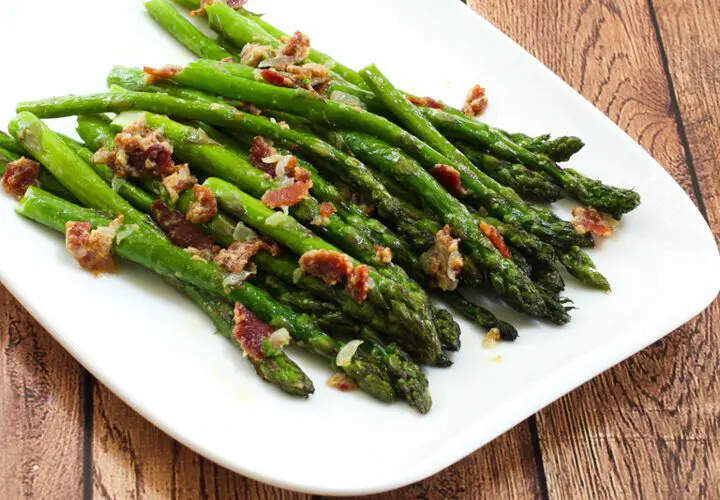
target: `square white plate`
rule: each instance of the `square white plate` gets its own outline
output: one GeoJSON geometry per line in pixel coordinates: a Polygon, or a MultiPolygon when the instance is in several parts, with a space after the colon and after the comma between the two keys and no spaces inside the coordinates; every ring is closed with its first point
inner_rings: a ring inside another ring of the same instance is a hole
{"type": "MultiPolygon", "coordinates": [[[[426,477],[455,462],[562,395],[658,339],[699,313],[717,294],[720,281],[718,250],[708,226],[681,188],[639,145],[540,63],[457,0],[255,1],[249,7],[268,13],[268,19],[288,31],[300,29],[311,35],[315,46],[357,68],[374,61],[402,88],[459,104],[470,86],[478,81],[488,88],[491,101],[486,120],[515,131],[580,135],[588,145],[570,165],[614,185],[635,187],[644,198],[641,207],[623,219],[622,230],[591,253],[614,287],[611,295],[569,284],[567,292],[578,307],[570,324],[560,329],[518,318],[520,340],[491,350],[482,349],[480,332],[463,321],[463,347],[452,368],[429,370],[435,408],[423,417],[402,404],[382,405],[358,393],[342,394],[323,384],[329,372],[316,360],[296,355],[316,383],[317,391],[308,401],[292,400],[260,381],[229,342],[212,334],[212,325],[194,307],[148,273],[125,263],[119,276],[96,279],[79,269],[64,249],[61,237],[13,214],[14,200],[0,195],[0,278],[17,298],[95,376],[150,421],[186,445],[226,467],[257,480],[292,489],[323,494],[360,494],[389,490],[426,477]]],[[[6,124],[19,100],[104,90],[104,77],[115,63],[136,66],[186,62],[191,56],[153,24],[138,1],[97,0],[23,1],[6,10],[0,20],[0,45],[5,46],[0,118],[6,124]]],[[[62,120],[52,124],[58,131],[72,132],[74,121],[62,120]]]]}

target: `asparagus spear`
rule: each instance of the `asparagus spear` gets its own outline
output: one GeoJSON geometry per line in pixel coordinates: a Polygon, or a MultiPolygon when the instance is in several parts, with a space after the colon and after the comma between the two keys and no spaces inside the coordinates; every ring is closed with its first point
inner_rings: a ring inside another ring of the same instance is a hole
{"type": "Polygon", "coordinates": [[[552,139],[548,134],[536,137],[532,137],[521,133],[511,133],[503,132],[507,137],[518,145],[532,152],[544,155],[556,162],[561,162],[569,160],[574,154],[578,152],[584,147],[584,143],[580,138],[572,136],[563,136],[552,139]]]}
{"type": "Polygon", "coordinates": [[[24,149],[16,139],[12,137],[1,131],[0,132],[0,146],[5,150],[15,154],[21,156],[25,153],[24,149]]]}
{"type": "MultiPolygon", "coordinates": [[[[396,396],[405,400],[414,408],[423,414],[428,412],[432,404],[427,378],[418,366],[397,344],[383,342],[380,337],[373,329],[345,321],[340,324],[344,330],[350,330],[353,335],[358,335],[371,345],[365,352],[371,359],[375,359],[385,365],[393,381],[396,396]]],[[[337,311],[333,304],[320,302],[314,297],[279,280],[267,275],[259,275],[254,281],[267,290],[279,301],[289,306],[315,315],[321,324],[334,324],[337,311]]]]}
{"type": "Polygon", "coordinates": [[[176,10],[174,6],[167,0],[150,0],[144,3],[147,11],[154,20],[180,43],[196,55],[201,58],[220,60],[232,58],[232,54],[225,49],[216,41],[206,36],[176,10]]]}
{"type": "MultiPolygon", "coordinates": [[[[276,223],[274,219],[267,220],[273,216],[278,219],[277,215],[258,200],[246,194],[233,185],[220,179],[210,177],[203,184],[214,192],[219,204],[225,211],[238,217],[241,221],[301,255],[310,250],[319,250],[340,251],[335,247],[314,235],[290,216],[286,216],[276,223]]],[[[393,321],[405,326],[414,334],[406,342],[416,344],[424,354],[420,361],[430,364],[435,362],[441,350],[439,341],[432,320],[430,305],[425,296],[419,297],[417,292],[406,288],[371,269],[370,275],[376,284],[369,292],[368,298],[379,307],[387,309],[390,317],[393,321]]]]}
{"type": "MultiPolygon", "coordinates": [[[[422,201],[427,210],[431,211],[445,223],[451,226],[454,233],[463,240],[463,247],[472,260],[480,265],[489,273],[490,282],[499,294],[507,299],[510,304],[520,310],[525,310],[524,302],[537,301],[538,292],[527,277],[517,267],[512,260],[503,258],[498,251],[480,231],[478,221],[463,204],[445,190],[414,160],[400,151],[367,134],[355,132],[337,131],[330,134],[334,141],[341,142],[363,160],[406,184],[422,201]],[[518,294],[520,299],[506,297],[507,292],[518,294]],[[523,299],[523,293],[527,293],[530,299],[523,299]],[[524,287],[522,292],[518,287],[524,287]]],[[[540,306],[541,316],[544,308],[540,306]]]]}
{"type": "MultiPolygon", "coordinates": [[[[188,253],[174,246],[157,232],[147,218],[111,189],[95,172],[36,117],[29,113],[21,113],[10,122],[10,131],[71,193],[88,206],[116,216],[124,215],[126,222],[137,223],[139,228],[117,244],[119,254],[164,275],[171,275],[214,293],[224,295],[233,300],[242,303],[273,328],[286,327],[297,340],[304,342],[315,352],[333,360],[340,346],[320,331],[310,318],[297,314],[275,302],[264,292],[248,284],[232,288],[226,286],[228,275],[215,264],[195,259],[188,253]],[[123,254],[123,248],[130,248],[129,253],[123,254]]],[[[39,189],[29,190],[23,200],[37,199],[37,203],[29,203],[38,210],[29,209],[21,202],[17,211],[63,232],[65,223],[72,220],[108,223],[107,219],[88,216],[84,210],[39,189]],[[74,217],[74,209],[79,209],[78,218],[74,217]]],[[[360,387],[382,400],[392,400],[392,393],[383,371],[373,364],[357,359],[343,370],[356,381],[360,387]]]]}
{"type": "MultiPolygon", "coordinates": [[[[46,169],[41,167],[41,168],[38,180],[43,189],[60,197],[74,201],[75,199],[70,192],[53,177],[46,169]]],[[[0,178],[5,172],[7,163],[17,160],[23,155],[21,154],[17,154],[13,151],[0,147],[0,178]]]]}
{"type": "MultiPolygon", "coordinates": [[[[250,356],[245,357],[252,362],[258,375],[264,380],[292,395],[307,397],[314,392],[314,387],[312,382],[307,376],[282,350],[271,348],[266,350],[265,357],[260,359],[250,356]]],[[[184,282],[168,278],[169,282],[189,298],[204,312],[210,317],[218,333],[231,341],[242,350],[241,346],[233,332],[234,325],[232,304],[222,297],[212,295],[199,288],[184,282]]]]}
{"type": "Polygon", "coordinates": [[[640,202],[640,196],[633,190],[604,185],[599,181],[588,178],[571,169],[563,169],[547,157],[530,151],[518,145],[509,139],[500,131],[482,122],[461,117],[430,108],[422,108],[422,112],[437,127],[449,135],[477,144],[497,156],[507,160],[519,162],[531,169],[542,172],[549,176],[565,190],[581,202],[618,217],[636,208],[640,202]]]}
{"type": "Polygon", "coordinates": [[[542,174],[529,169],[521,164],[502,161],[491,155],[478,150],[463,143],[455,143],[460,149],[473,163],[477,167],[498,182],[514,190],[524,198],[538,203],[550,203],[562,197],[560,190],[555,184],[542,174]]]}
{"type": "MultiPolygon", "coordinates": [[[[309,316],[298,314],[275,301],[270,295],[249,283],[230,288],[223,284],[228,275],[212,263],[194,259],[186,252],[143,227],[126,235],[120,242],[114,241],[113,248],[118,256],[137,263],[159,274],[187,282],[207,291],[244,304],[260,318],[274,328],[286,327],[294,338],[333,363],[342,345],[319,330],[309,316]]],[[[38,188],[31,187],[20,202],[16,210],[20,214],[56,230],[64,232],[66,223],[72,221],[90,222],[95,227],[109,224],[110,220],[98,215],[95,211],[79,207],[54,196],[38,188]]],[[[393,395],[385,369],[362,357],[355,356],[347,367],[338,367],[356,381],[361,388],[381,401],[392,401],[393,395]]]]}

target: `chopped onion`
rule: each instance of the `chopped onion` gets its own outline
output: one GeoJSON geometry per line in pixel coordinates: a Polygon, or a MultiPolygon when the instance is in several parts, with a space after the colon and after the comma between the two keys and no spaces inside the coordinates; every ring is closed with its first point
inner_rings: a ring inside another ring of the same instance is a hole
{"type": "Polygon", "coordinates": [[[274,226],[278,225],[283,222],[288,218],[287,214],[282,211],[276,211],[265,219],[266,224],[270,226],[274,226]]]}
{"type": "Polygon", "coordinates": [[[345,367],[349,365],[358,348],[363,342],[362,340],[351,340],[343,346],[336,356],[336,365],[340,367],[345,367]]]}
{"type": "Polygon", "coordinates": [[[375,281],[372,277],[368,277],[366,286],[368,290],[372,290],[376,285],[375,281]]]}
{"type": "Polygon", "coordinates": [[[270,344],[276,349],[280,349],[286,345],[290,342],[291,338],[290,334],[286,328],[283,327],[271,333],[269,338],[270,344]]]}
{"type": "Polygon", "coordinates": [[[233,239],[236,241],[248,241],[256,237],[257,233],[252,229],[247,226],[240,220],[235,227],[233,234],[233,239]]]}
{"type": "Polygon", "coordinates": [[[117,176],[113,176],[111,182],[111,187],[113,191],[117,192],[126,181],[124,178],[117,176]]]}
{"type": "Polygon", "coordinates": [[[115,238],[118,245],[124,239],[130,235],[134,232],[139,229],[139,224],[124,224],[117,232],[115,238]]]}
{"type": "Polygon", "coordinates": [[[295,59],[290,56],[283,55],[263,60],[258,64],[258,68],[272,68],[277,69],[294,63],[295,59]]]}
{"type": "Polygon", "coordinates": [[[299,267],[294,270],[292,277],[293,284],[297,284],[304,275],[304,270],[300,267],[299,267]]]}
{"type": "Polygon", "coordinates": [[[293,157],[289,155],[286,155],[281,157],[281,158],[277,163],[275,167],[275,175],[276,179],[282,181],[287,178],[287,167],[290,163],[292,161],[293,157]]]}
{"type": "Polygon", "coordinates": [[[278,154],[274,154],[269,156],[262,158],[262,162],[267,164],[271,164],[279,162],[283,157],[283,155],[278,154]]]}
{"type": "Polygon", "coordinates": [[[248,277],[252,276],[254,272],[250,270],[244,270],[239,273],[231,273],[223,280],[222,285],[225,292],[228,293],[234,288],[240,285],[246,281],[248,277]]]}
{"type": "Polygon", "coordinates": [[[189,134],[187,138],[187,142],[194,144],[217,144],[217,142],[210,138],[208,134],[203,129],[199,128],[194,130],[191,134],[189,134]]]}
{"type": "Polygon", "coordinates": [[[333,90],[328,98],[333,101],[355,107],[359,107],[365,110],[365,103],[358,97],[354,95],[341,91],[337,90],[333,90]]]}
{"type": "Polygon", "coordinates": [[[288,216],[289,214],[289,206],[285,205],[281,205],[280,208],[282,212],[285,216],[288,216]]]}

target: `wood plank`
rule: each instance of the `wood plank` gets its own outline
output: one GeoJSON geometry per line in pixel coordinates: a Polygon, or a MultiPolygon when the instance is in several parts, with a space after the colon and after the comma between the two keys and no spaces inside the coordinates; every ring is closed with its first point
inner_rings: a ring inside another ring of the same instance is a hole
{"type": "MultiPolygon", "coordinates": [[[[705,496],[712,498],[710,477],[718,478],[718,392],[715,372],[719,363],[718,306],[717,301],[709,311],[657,344],[587,384],[541,412],[538,417],[542,453],[550,498],[675,498],[705,496]]],[[[649,150],[694,198],[692,182],[681,141],[649,9],[645,2],[609,2],[570,0],[554,2],[513,0],[475,2],[495,23],[546,63],[649,150]],[[567,29],[551,30],[547,27],[564,25],[567,29]]],[[[669,10],[667,24],[682,33],[716,33],[711,26],[676,24],[676,12],[669,10]]],[[[712,79],[710,70],[702,75],[679,69],[687,78],[687,93],[699,100],[704,96],[692,85],[712,79]]],[[[719,115],[703,107],[696,120],[716,133],[717,123],[708,120],[719,115]]],[[[705,170],[701,185],[717,184],[717,164],[705,170]]],[[[697,54],[698,69],[718,52],[717,46],[697,54]]],[[[698,132],[712,148],[717,146],[717,136],[710,140],[707,130],[698,132]]],[[[687,64],[685,53],[677,52],[675,57],[687,64]]],[[[685,40],[678,47],[696,47],[685,40]]],[[[707,93],[717,97],[718,88],[707,93]]]]}
{"type": "Polygon", "coordinates": [[[4,287],[0,286],[0,447],[0,498],[82,498],[83,444],[83,403],[82,394],[84,371],[70,356],[22,307],[4,287]]]}
{"type": "Polygon", "coordinates": [[[442,500],[463,498],[478,499],[516,498],[520,499],[541,498],[540,477],[537,470],[530,428],[527,422],[523,422],[465,459],[458,463],[425,480],[392,492],[364,498],[389,500],[412,499],[442,500]]]}

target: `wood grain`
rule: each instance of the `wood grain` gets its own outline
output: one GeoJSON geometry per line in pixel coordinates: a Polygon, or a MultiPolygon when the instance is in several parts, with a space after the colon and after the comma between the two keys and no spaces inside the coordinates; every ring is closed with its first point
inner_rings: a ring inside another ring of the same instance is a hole
{"type": "MultiPolygon", "coordinates": [[[[651,498],[718,497],[719,458],[718,445],[719,396],[715,371],[719,365],[718,304],[664,340],[594,380],[542,411],[537,418],[549,496],[553,498],[651,498]]],[[[718,45],[701,47],[693,57],[687,57],[690,52],[699,33],[717,33],[718,9],[712,14],[709,1],[693,9],[677,7],[680,2],[663,1],[662,14],[675,32],[675,45],[668,51],[678,63],[678,75],[687,93],[687,119],[700,125],[690,138],[692,156],[688,155],[681,132],[684,127],[676,110],[653,23],[653,12],[646,2],[579,1],[533,2],[503,0],[477,2],[486,15],[587,97],[654,155],[697,202],[688,160],[698,157],[718,159],[717,117],[720,106],[713,107],[703,98],[706,93],[717,99],[717,64],[718,45]],[[563,30],[547,30],[554,25],[569,27],[563,30]],[[520,17],[511,14],[524,9],[520,17]]],[[[700,185],[717,218],[718,165],[703,163],[700,185]]]]}
{"type": "Polygon", "coordinates": [[[83,430],[81,389],[84,376],[83,370],[17,302],[4,287],[0,287],[0,499],[27,498],[80,498],[82,493],[83,430]]]}
{"type": "MultiPolygon", "coordinates": [[[[532,424],[524,422],[463,461],[422,482],[375,498],[403,499],[504,498],[720,498],[720,393],[716,372],[720,364],[720,304],[716,301],[709,310],[666,338],[543,410],[532,424]]],[[[502,29],[582,93],[656,157],[698,203],[720,239],[720,14],[716,0],[468,0],[468,4],[502,29]]],[[[0,286],[0,498],[82,498],[84,371],[0,286]]],[[[306,499],[311,498],[252,481],[219,467],[182,446],[143,419],[102,386],[95,383],[92,392],[92,447],[85,461],[93,476],[89,497],[98,498],[306,499]]]]}

